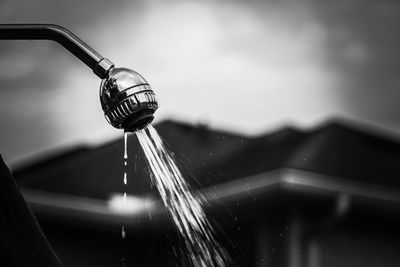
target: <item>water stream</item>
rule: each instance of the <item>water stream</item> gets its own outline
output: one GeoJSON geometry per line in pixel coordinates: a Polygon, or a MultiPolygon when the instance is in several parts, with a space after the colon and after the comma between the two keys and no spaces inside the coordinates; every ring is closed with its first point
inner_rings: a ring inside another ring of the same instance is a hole
{"type": "Polygon", "coordinates": [[[171,154],[166,149],[160,137],[155,129],[151,125],[146,128],[136,132],[138,139],[146,157],[151,170],[151,176],[152,182],[158,190],[162,200],[173,220],[182,238],[188,259],[192,266],[199,267],[223,267],[227,266],[227,255],[224,248],[219,245],[214,236],[214,231],[203,210],[203,203],[191,193],[189,186],[186,182],[176,164],[171,154]]]}
{"type": "MultiPolygon", "coordinates": [[[[123,201],[125,205],[127,198],[127,186],[128,180],[127,180],[128,154],[128,149],[127,151],[128,145],[128,132],[124,132],[124,167],[123,182],[124,186],[123,201]]],[[[126,238],[126,234],[125,227],[126,226],[122,225],[121,235],[122,239],[124,239],[126,238]]]]}

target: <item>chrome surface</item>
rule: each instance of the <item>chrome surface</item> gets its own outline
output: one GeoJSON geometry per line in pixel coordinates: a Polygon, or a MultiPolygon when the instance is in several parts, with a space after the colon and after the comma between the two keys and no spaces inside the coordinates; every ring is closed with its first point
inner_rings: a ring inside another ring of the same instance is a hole
{"type": "Polygon", "coordinates": [[[103,79],[100,88],[100,101],[107,120],[112,126],[130,132],[138,130],[143,128],[153,121],[154,117],[153,114],[158,107],[158,103],[155,95],[151,88],[145,79],[137,73],[129,69],[123,68],[114,68],[114,64],[108,59],[103,57],[76,36],[66,29],[60,26],[51,24],[0,24],[0,40],[53,40],[59,43],[90,67],[97,76],[103,79]]]}
{"type": "Polygon", "coordinates": [[[103,78],[107,77],[108,72],[114,67],[114,65],[109,59],[105,58],[102,59],[102,60],[98,62],[98,64],[94,67],[93,71],[98,77],[103,78]]]}
{"type": "Polygon", "coordinates": [[[100,88],[100,99],[104,114],[108,122],[115,127],[130,132],[132,132],[143,128],[153,121],[154,117],[153,115],[158,107],[158,103],[155,94],[145,79],[133,70],[122,68],[114,68],[114,64],[108,59],[103,57],[68,30],[60,26],[51,24],[0,24],[0,40],[52,40],[59,43],[90,67],[97,76],[103,79],[100,88]]]}
{"type": "Polygon", "coordinates": [[[109,60],[105,58],[71,32],[61,26],[52,24],[0,24],[0,40],[52,40],[60,44],[91,68],[96,75],[101,78],[105,78],[109,70],[113,67],[113,63],[109,60]]]}
{"type": "Polygon", "coordinates": [[[158,109],[158,102],[154,93],[150,86],[144,78],[136,72],[132,70],[124,68],[112,68],[108,73],[107,78],[103,80],[100,86],[100,101],[107,121],[116,128],[131,132],[144,128],[151,123],[154,118],[153,114],[158,109]]]}

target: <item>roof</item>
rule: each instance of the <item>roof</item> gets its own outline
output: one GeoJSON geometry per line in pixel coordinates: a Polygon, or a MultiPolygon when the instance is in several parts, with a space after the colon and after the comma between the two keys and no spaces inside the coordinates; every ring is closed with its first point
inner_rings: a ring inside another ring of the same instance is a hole
{"type": "Polygon", "coordinates": [[[387,136],[353,126],[345,122],[332,121],[324,125],[308,131],[301,131],[293,129],[287,129],[262,136],[235,154],[231,155],[222,162],[216,162],[214,168],[232,179],[280,168],[291,168],[343,178],[393,187],[400,187],[400,142],[387,136]]]}
{"type": "MultiPolygon", "coordinates": [[[[95,148],[82,147],[57,156],[49,158],[25,167],[18,169],[13,172],[20,186],[38,190],[102,199],[107,199],[113,192],[123,192],[123,139],[121,134],[121,138],[95,148]]],[[[244,147],[246,138],[220,131],[212,131],[201,125],[194,126],[177,122],[167,121],[155,126],[164,140],[169,150],[175,153],[177,159],[183,163],[179,165],[186,175],[200,171],[206,170],[215,159],[221,160],[238,149],[244,147]]],[[[146,160],[135,135],[130,135],[128,141],[129,166],[128,170],[129,188],[131,194],[139,195],[155,193],[151,187],[146,160]]],[[[194,185],[194,179],[189,179],[194,185]]]]}
{"type": "MultiPolygon", "coordinates": [[[[194,190],[199,190],[209,203],[235,203],[239,200],[250,201],[256,196],[267,195],[278,190],[297,191],[304,195],[335,196],[344,194],[369,203],[378,203],[385,207],[400,207],[399,181],[400,167],[400,143],[395,139],[360,128],[346,122],[331,121],[312,130],[301,130],[288,127],[256,137],[246,137],[236,134],[210,129],[202,125],[193,125],[172,121],[166,121],[157,125],[156,128],[168,147],[174,154],[185,177],[194,190]]],[[[123,142],[122,138],[95,148],[80,148],[14,171],[17,181],[22,188],[26,198],[36,213],[88,221],[96,223],[135,225],[139,223],[148,226],[148,217],[153,218],[152,223],[163,221],[165,211],[158,200],[155,188],[151,187],[146,161],[135,136],[131,135],[129,139],[129,167],[128,175],[129,195],[139,197],[133,200],[135,208],[125,211],[115,210],[109,205],[113,194],[123,192],[123,142]]]]}
{"type": "MultiPolygon", "coordinates": [[[[332,122],[308,131],[302,131],[291,128],[284,128],[275,132],[252,138],[226,132],[209,129],[203,125],[193,125],[172,121],[166,121],[157,125],[156,128],[167,145],[168,149],[173,152],[186,178],[193,188],[197,189],[280,168],[291,168],[395,187],[400,187],[400,143],[395,140],[357,129],[342,122],[332,122]]],[[[102,199],[107,199],[112,192],[123,192],[123,136],[118,140],[93,148],[80,148],[14,171],[16,177],[20,186],[46,191],[102,199]]],[[[131,135],[128,142],[129,166],[128,176],[130,193],[139,195],[153,193],[148,175],[148,167],[135,135],[131,135]]]]}

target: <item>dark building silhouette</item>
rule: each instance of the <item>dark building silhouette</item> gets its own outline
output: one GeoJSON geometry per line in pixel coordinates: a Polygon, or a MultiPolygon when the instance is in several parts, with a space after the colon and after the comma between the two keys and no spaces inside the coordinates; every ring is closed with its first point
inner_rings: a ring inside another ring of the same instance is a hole
{"type": "MultiPolygon", "coordinates": [[[[257,137],[246,137],[231,133],[212,130],[203,125],[191,125],[170,121],[155,126],[176,159],[192,189],[205,197],[205,211],[214,223],[218,239],[227,249],[232,259],[232,266],[288,266],[292,267],[343,266],[400,266],[400,232],[398,228],[400,215],[400,141],[343,121],[332,121],[312,130],[286,128],[257,137]]],[[[28,203],[33,210],[59,257],[68,266],[116,266],[122,258],[126,266],[176,266],[180,262],[185,266],[180,250],[180,239],[159,200],[156,190],[151,184],[145,158],[135,136],[129,136],[129,194],[132,198],[132,209],[120,210],[113,205],[112,197],[123,193],[123,138],[96,148],[81,147],[15,170],[14,175],[28,203]],[[120,240],[121,224],[127,227],[127,239],[120,240]]]]}

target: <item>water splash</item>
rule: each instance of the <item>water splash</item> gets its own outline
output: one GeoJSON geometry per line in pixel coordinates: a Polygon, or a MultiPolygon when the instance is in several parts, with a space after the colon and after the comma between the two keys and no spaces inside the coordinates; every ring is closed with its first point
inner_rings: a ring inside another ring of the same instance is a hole
{"type": "Polygon", "coordinates": [[[166,150],[160,137],[154,128],[150,125],[145,129],[137,131],[137,135],[146,157],[153,175],[151,177],[159,192],[161,197],[182,237],[189,257],[189,261],[196,267],[223,267],[227,266],[227,255],[224,248],[221,247],[215,239],[213,229],[206,217],[202,207],[202,202],[191,193],[181,173],[177,167],[170,153],[166,150]]]}

